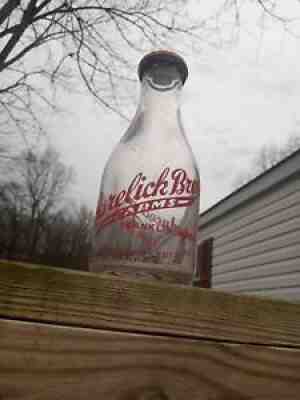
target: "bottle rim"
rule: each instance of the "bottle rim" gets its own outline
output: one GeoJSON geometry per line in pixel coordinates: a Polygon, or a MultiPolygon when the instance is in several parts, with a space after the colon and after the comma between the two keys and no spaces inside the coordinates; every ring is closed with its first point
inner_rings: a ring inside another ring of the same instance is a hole
{"type": "Polygon", "coordinates": [[[159,51],[154,51],[147,54],[140,60],[138,67],[138,75],[141,82],[145,74],[154,64],[167,65],[175,65],[178,70],[183,85],[188,77],[188,68],[186,63],[184,59],[176,53],[171,51],[165,50],[157,50],[159,51]]]}

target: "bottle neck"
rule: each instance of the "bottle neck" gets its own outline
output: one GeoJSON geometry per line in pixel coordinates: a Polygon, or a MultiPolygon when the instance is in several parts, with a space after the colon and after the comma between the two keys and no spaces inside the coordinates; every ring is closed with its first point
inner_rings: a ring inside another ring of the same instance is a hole
{"type": "Polygon", "coordinates": [[[142,83],[140,106],[140,111],[143,115],[143,119],[145,124],[157,125],[168,124],[176,125],[180,116],[180,104],[179,100],[182,86],[180,82],[176,81],[172,87],[168,88],[161,88],[159,89],[153,86],[150,80],[144,79],[142,83]]]}
{"type": "Polygon", "coordinates": [[[177,70],[171,66],[161,66],[158,68],[154,68],[146,73],[142,79],[140,101],[136,114],[122,141],[125,142],[141,136],[146,140],[153,142],[157,141],[157,134],[161,139],[168,140],[175,137],[173,136],[181,137],[184,133],[181,122],[180,113],[180,105],[179,101],[182,87],[182,81],[177,70]]]}

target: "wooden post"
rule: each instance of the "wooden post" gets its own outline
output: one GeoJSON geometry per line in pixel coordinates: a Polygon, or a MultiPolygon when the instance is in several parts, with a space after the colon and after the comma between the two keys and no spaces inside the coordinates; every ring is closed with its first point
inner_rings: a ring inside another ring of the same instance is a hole
{"type": "Polygon", "coordinates": [[[24,399],[43,400],[187,400],[232,400],[299,399],[300,387],[300,305],[277,300],[267,300],[254,297],[233,295],[217,291],[188,287],[126,280],[89,273],[4,262],[0,262],[0,400],[24,399]]]}
{"type": "Polygon", "coordinates": [[[197,265],[199,280],[197,286],[204,288],[211,288],[211,274],[212,260],[213,238],[209,238],[199,243],[197,250],[197,265]]]}

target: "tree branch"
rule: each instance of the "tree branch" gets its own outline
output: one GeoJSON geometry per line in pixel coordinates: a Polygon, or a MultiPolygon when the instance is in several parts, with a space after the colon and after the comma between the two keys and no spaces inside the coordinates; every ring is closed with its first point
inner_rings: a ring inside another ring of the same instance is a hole
{"type": "Polygon", "coordinates": [[[295,19],[291,18],[288,18],[282,17],[272,11],[272,8],[267,7],[264,0],[257,0],[258,4],[260,5],[264,12],[273,18],[283,23],[288,23],[293,21],[295,19]]]}
{"type": "Polygon", "coordinates": [[[7,0],[7,1],[1,9],[0,7],[0,25],[9,17],[14,10],[15,9],[20,5],[21,0],[7,0]]]}
{"type": "Polygon", "coordinates": [[[5,67],[5,61],[18,42],[28,26],[29,26],[32,21],[34,14],[36,2],[38,0],[31,0],[28,5],[27,9],[24,11],[23,15],[22,20],[18,27],[0,54],[0,73],[5,67]]]}

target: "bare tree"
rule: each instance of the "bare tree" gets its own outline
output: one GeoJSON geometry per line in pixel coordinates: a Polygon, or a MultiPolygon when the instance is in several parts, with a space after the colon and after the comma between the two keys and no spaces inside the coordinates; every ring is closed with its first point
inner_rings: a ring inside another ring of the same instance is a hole
{"type": "Polygon", "coordinates": [[[17,253],[17,248],[21,248],[22,246],[19,242],[22,240],[24,224],[25,206],[25,195],[20,185],[15,182],[7,182],[0,185],[0,250],[1,248],[0,254],[4,255],[9,258],[17,253]]]}
{"type": "MultiPolygon", "coordinates": [[[[231,22],[238,28],[245,5],[252,1],[224,0],[212,15],[197,16],[194,23],[187,11],[189,2],[185,0],[25,0],[0,0],[0,141],[4,134],[21,132],[26,143],[26,133],[39,132],[44,129],[39,108],[43,105],[53,108],[57,105],[52,95],[57,87],[75,87],[73,76],[79,76],[87,89],[96,97],[101,104],[123,115],[120,108],[120,101],[128,95],[128,87],[135,79],[131,62],[136,63],[136,57],[147,49],[164,45],[168,39],[174,40],[174,35],[189,35],[190,40],[194,37],[201,45],[205,43],[220,45],[221,30],[231,22]]],[[[286,27],[292,20],[277,13],[276,4],[284,1],[268,0],[255,0],[254,4],[260,8],[263,14],[281,23],[286,27]]]]}
{"type": "Polygon", "coordinates": [[[22,199],[22,206],[25,210],[28,222],[28,256],[33,257],[36,251],[40,232],[44,224],[46,223],[52,212],[60,207],[63,197],[72,179],[73,174],[72,169],[65,166],[60,160],[59,154],[53,148],[49,147],[41,153],[35,153],[32,151],[26,151],[21,154],[18,160],[14,160],[12,164],[13,168],[13,177],[10,182],[10,185],[15,185],[19,194],[22,199]]]}
{"type": "Polygon", "coordinates": [[[264,145],[257,154],[254,155],[253,160],[251,164],[251,170],[240,174],[236,179],[233,184],[234,188],[239,187],[247,183],[252,179],[266,171],[271,168],[294,152],[300,149],[300,135],[294,132],[289,135],[289,136],[286,142],[281,145],[274,144],[264,145]]]}
{"type": "Polygon", "coordinates": [[[91,242],[92,237],[91,237],[94,225],[94,213],[85,206],[83,205],[76,212],[72,222],[71,227],[70,242],[69,255],[73,257],[80,257],[81,254],[89,254],[91,242]]]}
{"type": "Polygon", "coordinates": [[[93,0],[8,0],[0,2],[0,132],[13,133],[17,130],[24,134],[28,132],[37,132],[43,129],[39,112],[41,105],[55,108],[56,104],[50,94],[57,86],[70,87],[74,76],[79,76],[87,88],[101,104],[121,114],[119,100],[123,95],[117,96],[117,91],[120,87],[119,82],[123,81],[123,86],[134,81],[131,61],[137,52],[142,52],[147,46],[162,43],[170,32],[189,33],[193,27],[180,11],[184,4],[183,0],[150,1],[146,0],[117,1],[93,0]]]}
{"type": "Polygon", "coordinates": [[[68,206],[51,215],[48,219],[43,229],[42,239],[39,248],[40,252],[39,257],[39,262],[43,262],[49,265],[52,265],[69,268],[83,269],[87,270],[88,264],[88,257],[90,252],[92,228],[94,221],[94,213],[85,206],[81,206],[78,210],[68,204],[68,206]]]}
{"type": "Polygon", "coordinates": [[[73,182],[73,173],[72,169],[63,164],[57,152],[53,148],[49,147],[42,151],[24,151],[15,159],[9,160],[10,167],[6,177],[1,176],[0,183],[0,257],[20,260],[62,267],[87,270],[88,257],[90,250],[92,229],[94,225],[94,213],[83,205],[79,207],[66,196],[69,184],[73,182]]]}

